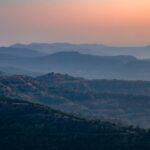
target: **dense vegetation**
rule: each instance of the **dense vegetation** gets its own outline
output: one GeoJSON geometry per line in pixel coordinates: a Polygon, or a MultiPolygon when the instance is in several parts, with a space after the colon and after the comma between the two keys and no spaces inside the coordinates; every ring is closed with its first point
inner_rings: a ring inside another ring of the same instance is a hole
{"type": "Polygon", "coordinates": [[[34,102],[37,102],[48,105],[56,109],[66,112],[79,114],[85,117],[95,118],[100,119],[106,119],[116,121],[121,121],[127,125],[132,124],[136,126],[137,125],[148,128],[150,127],[150,117],[149,119],[150,111],[150,82],[138,81],[130,81],[108,80],[86,80],[82,78],[76,78],[66,75],[52,73],[46,75],[34,78],[26,76],[0,76],[0,95],[9,97],[18,98],[34,102]]]}
{"type": "Polygon", "coordinates": [[[1,97],[0,100],[0,150],[28,150],[32,149],[41,150],[99,150],[146,150],[150,149],[150,132],[142,129],[129,127],[123,127],[108,122],[96,121],[90,121],[70,115],[68,115],[52,109],[46,106],[44,106],[25,101],[20,100],[1,97]]]}

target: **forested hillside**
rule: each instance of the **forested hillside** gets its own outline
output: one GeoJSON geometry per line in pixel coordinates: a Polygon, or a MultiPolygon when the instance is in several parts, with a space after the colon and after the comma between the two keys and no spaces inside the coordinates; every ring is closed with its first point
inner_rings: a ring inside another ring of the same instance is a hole
{"type": "Polygon", "coordinates": [[[108,120],[112,120],[118,122],[122,122],[126,125],[132,125],[150,128],[150,117],[149,119],[150,112],[150,82],[138,81],[130,81],[108,80],[88,80],[81,78],[76,78],[66,75],[51,73],[46,75],[34,78],[27,76],[0,76],[0,95],[3,96],[17,98],[27,100],[32,102],[36,102],[50,106],[54,108],[65,112],[72,113],[88,118],[92,118],[108,120]]]}
{"type": "Polygon", "coordinates": [[[89,121],[85,119],[80,118],[65,114],[45,106],[40,105],[25,101],[20,100],[1,97],[0,100],[0,149],[5,150],[27,150],[31,149],[42,150],[67,150],[65,149],[74,150],[84,150],[82,149],[91,150],[144,150],[148,150],[150,147],[150,132],[142,129],[129,127],[122,127],[118,125],[107,122],[99,121],[89,121]]]}

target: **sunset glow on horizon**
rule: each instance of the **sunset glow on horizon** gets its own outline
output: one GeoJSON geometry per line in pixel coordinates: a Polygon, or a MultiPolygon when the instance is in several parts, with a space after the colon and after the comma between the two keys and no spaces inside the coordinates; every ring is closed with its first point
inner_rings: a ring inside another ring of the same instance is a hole
{"type": "Polygon", "coordinates": [[[83,43],[100,43],[110,45],[145,45],[150,44],[150,1],[148,0],[75,0],[77,1],[69,0],[6,0],[0,0],[0,45],[5,45],[12,44],[18,42],[24,43],[37,42],[60,42],[83,43]]]}

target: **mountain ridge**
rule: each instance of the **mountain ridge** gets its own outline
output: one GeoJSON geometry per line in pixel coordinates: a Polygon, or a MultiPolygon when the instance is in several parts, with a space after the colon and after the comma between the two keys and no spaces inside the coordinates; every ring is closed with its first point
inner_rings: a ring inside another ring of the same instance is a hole
{"type": "Polygon", "coordinates": [[[0,96],[4,96],[13,98],[17,98],[39,103],[50,106],[53,108],[66,112],[78,114],[88,117],[98,118],[101,119],[101,118],[126,122],[128,124],[138,125],[146,128],[150,127],[149,115],[150,113],[149,109],[150,105],[150,82],[138,81],[128,81],[106,80],[88,80],[81,78],[77,78],[66,75],[51,73],[46,75],[34,78],[29,76],[20,76],[22,75],[14,76],[0,76],[0,96]]]}
{"type": "Polygon", "coordinates": [[[32,44],[27,44],[13,45],[10,47],[20,47],[29,48],[40,51],[42,50],[44,52],[52,54],[53,53],[63,51],[77,51],[84,54],[88,54],[103,55],[107,55],[105,56],[112,55],[131,55],[140,58],[150,58],[150,47],[149,45],[141,46],[127,46],[123,47],[119,46],[111,46],[100,44],[80,44],[62,43],[30,43],[32,44]]]}
{"type": "Polygon", "coordinates": [[[4,97],[0,97],[0,132],[1,130],[0,139],[0,148],[4,150],[12,149],[17,150],[23,149],[26,150],[32,149],[41,150],[50,150],[48,149],[57,150],[67,149],[72,150],[84,150],[82,149],[91,150],[97,150],[101,149],[110,150],[118,149],[127,150],[125,149],[134,150],[138,150],[149,149],[150,145],[149,140],[150,132],[143,129],[130,127],[124,127],[117,124],[96,120],[91,121],[86,119],[67,114],[61,112],[42,105],[29,102],[17,99],[12,99],[4,97]]]}
{"type": "Polygon", "coordinates": [[[80,77],[82,77],[90,79],[105,79],[136,80],[150,80],[150,62],[145,60],[141,60],[136,58],[132,56],[127,56],[123,55],[117,56],[98,56],[86,54],[81,54],[78,52],[71,52],[65,51],[67,52],[60,52],[53,54],[44,56],[36,57],[21,57],[8,54],[1,54],[0,57],[0,67],[5,67],[20,68],[23,70],[32,70],[32,72],[43,74],[50,72],[55,72],[65,74],[69,74],[73,76],[80,77]]]}

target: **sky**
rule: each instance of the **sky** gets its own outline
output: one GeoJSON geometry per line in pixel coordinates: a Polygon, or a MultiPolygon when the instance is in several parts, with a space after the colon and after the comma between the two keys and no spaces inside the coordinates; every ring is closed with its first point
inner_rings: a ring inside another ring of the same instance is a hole
{"type": "Polygon", "coordinates": [[[10,45],[16,43],[49,42],[59,42],[82,43],[98,43],[102,44],[119,46],[140,45],[150,45],[150,0],[0,0],[0,45],[10,45]]]}

